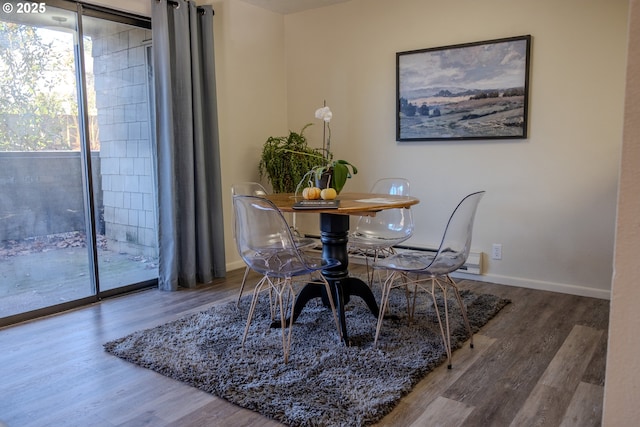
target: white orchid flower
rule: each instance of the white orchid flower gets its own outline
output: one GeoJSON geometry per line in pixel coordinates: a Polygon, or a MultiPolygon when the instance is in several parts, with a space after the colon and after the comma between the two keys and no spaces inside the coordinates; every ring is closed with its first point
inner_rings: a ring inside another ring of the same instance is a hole
{"type": "Polygon", "coordinates": [[[331,121],[332,117],[332,113],[329,107],[328,106],[324,106],[324,107],[317,109],[315,113],[315,117],[319,119],[321,119],[328,123],[331,121]]]}

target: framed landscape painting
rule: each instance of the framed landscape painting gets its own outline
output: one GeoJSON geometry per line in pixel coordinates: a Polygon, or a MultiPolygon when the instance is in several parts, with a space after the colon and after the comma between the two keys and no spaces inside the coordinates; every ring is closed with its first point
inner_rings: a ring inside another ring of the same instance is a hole
{"type": "Polygon", "coordinates": [[[397,82],[396,140],[401,141],[492,139],[521,139],[527,137],[528,89],[531,35],[396,53],[397,82]]]}

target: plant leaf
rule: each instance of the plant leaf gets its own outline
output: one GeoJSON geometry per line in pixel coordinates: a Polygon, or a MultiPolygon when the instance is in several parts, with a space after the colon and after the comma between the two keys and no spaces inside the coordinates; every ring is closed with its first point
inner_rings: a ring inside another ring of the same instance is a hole
{"type": "Polygon", "coordinates": [[[347,166],[341,162],[337,162],[333,167],[333,178],[332,187],[335,188],[336,192],[340,194],[340,192],[344,186],[349,175],[349,171],[347,166]]]}

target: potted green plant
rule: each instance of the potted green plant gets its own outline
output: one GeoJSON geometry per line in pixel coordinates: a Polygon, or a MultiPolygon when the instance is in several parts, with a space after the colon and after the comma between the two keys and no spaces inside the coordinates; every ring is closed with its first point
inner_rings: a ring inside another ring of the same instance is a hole
{"type": "Polygon", "coordinates": [[[288,136],[269,137],[264,144],[259,165],[260,179],[266,177],[272,186],[274,193],[295,192],[298,184],[309,171],[325,163],[323,152],[309,146],[303,131],[312,124],[306,124],[299,133],[290,131],[288,136]]]}
{"type": "Polygon", "coordinates": [[[330,122],[332,118],[332,112],[326,104],[315,112],[315,117],[324,121],[323,136],[322,163],[310,168],[298,185],[296,192],[309,181],[315,182],[315,186],[323,189],[329,187],[333,187],[338,195],[346,183],[347,179],[358,172],[357,168],[351,163],[343,159],[335,160],[331,151],[331,133],[330,122]]]}
{"type": "Polygon", "coordinates": [[[332,160],[324,165],[317,166],[312,168],[307,176],[313,177],[316,187],[323,189],[329,187],[333,187],[338,195],[346,183],[347,179],[358,172],[356,167],[352,164],[345,160],[332,160]]]}

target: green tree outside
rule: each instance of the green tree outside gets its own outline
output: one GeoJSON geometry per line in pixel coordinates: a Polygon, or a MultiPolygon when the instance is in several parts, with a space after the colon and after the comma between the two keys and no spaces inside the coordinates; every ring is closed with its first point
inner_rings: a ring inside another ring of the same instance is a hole
{"type": "Polygon", "coordinates": [[[4,22],[0,22],[0,151],[19,151],[70,150],[75,137],[69,135],[69,130],[77,119],[77,104],[74,93],[63,95],[55,89],[66,83],[65,78],[70,75],[73,79],[74,59],[69,53],[70,49],[57,47],[54,39],[45,41],[34,27],[4,22]]]}

